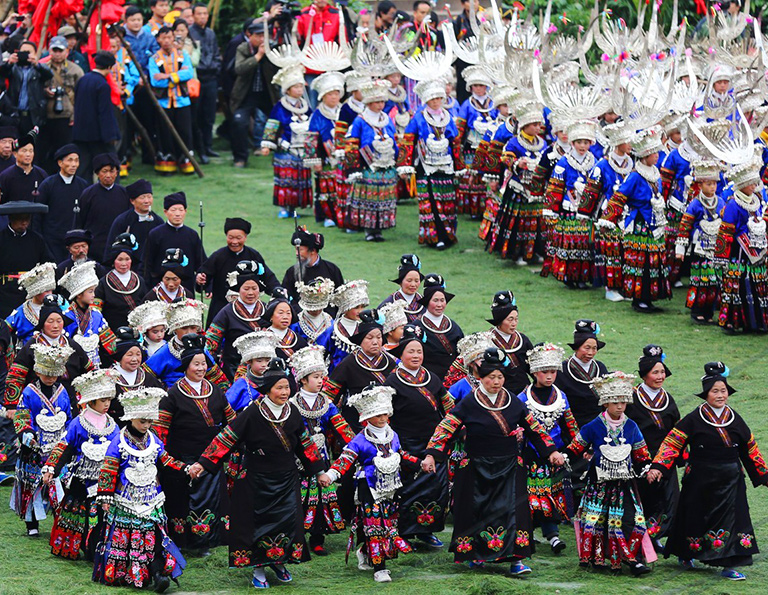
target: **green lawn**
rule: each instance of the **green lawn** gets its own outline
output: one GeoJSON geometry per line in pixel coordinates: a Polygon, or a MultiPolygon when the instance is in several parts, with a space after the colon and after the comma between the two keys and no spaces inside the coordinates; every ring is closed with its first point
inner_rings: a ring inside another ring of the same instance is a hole
{"type": "MultiPolygon", "coordinates": [[[[388,242],[368,245],[359,234],[345,234],[335,229],[325,230],[327,247],[322,255],[340,266],[346,278],[368,278],[374,304],[396,288],[392,282],[400,254],[417,252],[424,263],[424,272],[439,272],[446,278],[448,290],[458,295],[447,311],[467,333],[485,329],[492,295],[501,288],[514,290],[521,312],[520,328],[536,342],[546,340],[564,344],[570,340],[574,321],[585,316],[599,321],[607,345],[599,356],[610,368],[633,372],[643,346],[652,341],[663,346],[668,355],[667,363],[674,374],[666,384],[684,414],[697,405],[703,364],[711,360],[724,359],[732,370],[732,383],[739,391],[730,402],[746,419],[768,452],[768,401],[764,398],[768,342],[760,336],[728,337],[714,327],[691,326],[684,308],[684,290],[679,290],[661,315],[645,316],[633,312],[628,303],[612,304],[603,299],[602,291],[574,291],[486,253],[477,237],[477,224],[462,218],[459,225],[460,244],[443,253],[420,249],[417,243],[417,209],[413,203],[399,207],[398,228],[385,234],[388,242]]],[[[390,564],[394,581],[390,586],[374,585],[370,573],[359,573],[354,564],[344,565],[345,538],[338,536],[328,541],[332,555],[292,569],[296,581],[291,586],[275,586],[281,592],[391,593],[396,594],[433,592],[478,595],[497,593],[686,593],[731,594],[757,592],[768,579],[768,563],[758,554],[744,584],[729,583],[706,569],[681,572],[672,560],[658,562],[653,573],[641,579],[619,578],[578,569],[572,529],[562,531],[569,548],[557,559],[544,547],[531,563],[535,573],[523,581],[504,576],[505,567],[473,572],[452,563],[450,554],[419,551],[390,564]]],[[[209,252],[224,245],[223,222],[226,216],[244,216],[255,225],[248,243],[260,250],[279,278],[295,258],[289,242],[294,222],[277,220],[271,194],[271,173],[268,160],[254,157],[246,170],[235,170],[224,157],[205,168],[206,178],[157,178],[149,168],[137,168],[128,181],[145,174],[155,185],[156,205],[160,211],[164,194],[184,188],[190,205],[188,224],[196,227],[199,201],[204,201],[206,217],[205,244],[209,252]]],[[[6,506],[11,490],[5,487],[0,492],[0,595],[43,594],[71,595],[116,592],[90,583],[91,569],[87,563],[63,561],[50,556],[47,544],[50,519],[42,524],[43,538],[31,542],[25,535],[24,526],[6,506]]],[[[225,552],[221,547],[207,560],[192,559],[181,581],[181,593],[249,593],[249,570],[227,570],[225,552]]],[[[758,540],[768,549],[768,492],[749,489],[750,503],[758,540]]],[[[301,221],[314,230],[320,229],[308,211],[301,221]]],[[[440,536],[447,542],[450,534],[440,536]]]]}

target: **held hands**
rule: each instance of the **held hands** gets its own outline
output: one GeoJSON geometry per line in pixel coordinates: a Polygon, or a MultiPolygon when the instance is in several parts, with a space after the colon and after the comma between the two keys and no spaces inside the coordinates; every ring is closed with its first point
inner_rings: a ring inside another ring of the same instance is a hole
{"type": "Polygon", "coordinates": [[[110,504],[108,502],[104,502],[103,504],[102,502],[102,510],[106,513],[108,513],[110,508],[110,504]]]}
{"type": "Polygon", "coordinates": [[[559,466],[563,466],[565,463],[565,458],[560,452],[556,451],[549,456],[549,461],[552,465],[559,466]]]}
{"type": "Polygon", "coordinates": [[[428,473],[435,473],[436,470],[435,461],[432,455],[428,455],[421,461],[421,468],[423,472],[428,473]]]}
{"type": "Polygon", "coordinates": [[[267,147],[262,147],[261,150],[261,155],[264,156],[268,156],[270,153],[270,149],[267,147]]]}
{"type": "Polygon", "coordinates": [[[494,193],[498,191],[499,187],[499,183],[497,180],[493,180],[488,183],[488,184],[490,191],[494,193]]]}
{"type": "Polygon", "coordinates": [[[318,474],[317,479],[318,483],[321,487],[325,488],[330,486],[333,482],[330,476],[326,473],[323,473],[319,475],[318,474]]]}
{"type": "Polygon", "coordinates": [[[53,479],[53,474],[49,472],[47,472],[42,475],[42,482],[47,485],[50,485],[53,479]]]}
{"type": "Polygon", "coordinates": [[[200,477],[204,473],[204,469],[200,463],[194,463],[187,469],[187,473],[192,479],[196,479],[200,477]]]}
{"type": "Polygon", "coordinates": [[[656,469],[653,469],[649,470],[646,476],[647,482],[652,483],[658,481],[662,479],[662,475],[660,471],[656,469]]]}
{"type": "Polygon", "coordinates": [[[196,276],[196,283],[199,285],[203,286],[206,284],[207,280],[207,275],[204,273],[198,273],[196,276]]]}

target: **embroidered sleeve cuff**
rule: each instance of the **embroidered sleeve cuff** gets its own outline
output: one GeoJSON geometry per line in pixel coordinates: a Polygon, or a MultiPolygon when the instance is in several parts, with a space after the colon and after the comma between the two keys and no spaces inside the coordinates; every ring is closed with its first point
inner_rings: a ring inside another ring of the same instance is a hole
{"type": "Polygon", "coordinates": [[[276,150],[278,146],[274,143],[269,141],[262,140],[261,144],[261,148],[266,148],[272,150],[276,150]]]}
{"type": "Polygon", "coordinates": [[[397,174],[400,175],[411,175],[415,173],[415,168],[411,166],[399,166],[401,167],[397,167],[397,174]]]}

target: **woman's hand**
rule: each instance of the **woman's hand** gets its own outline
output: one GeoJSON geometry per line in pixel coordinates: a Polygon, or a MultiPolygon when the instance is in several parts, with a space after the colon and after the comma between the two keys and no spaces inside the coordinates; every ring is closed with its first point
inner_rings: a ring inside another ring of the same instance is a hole
{"type": "Polygon", "coordinates": [[[432,455],[428,455],[421,461],[421,468],[423,472],[428,473],[435,473],[436,470],[435,461],[432,455]]]}
{"type": "Polygon", "coordinates": [[[200,477],[204,473],[204,469],[200,463],[195,463],[188,468],[187,473],[191,478],[196,479],[200,477]]]}
{"type": "Polygon", "coordinates": [[[261,150],[261,155],[264,156],[268,156],[270,153],[270,149],[267,147],[262,147],[261,150]]]}
{"type": "Polygon", "coordinates": [[[317,479],[318,483],[321,487],[325,488],[330,486],[333,482],[330,477],[327,473],[323,473],[319,475],[318,474],[317,479]]]}
{"type": "Polygon", "coordinates": [[[565,458],[560,452],[556,451],[549,456],[549,461],[552,465],[559,466],[563,466],[565,463],[565,458]]]}
{"type": "Polygon", "coordinates": [[[649,483],[653,483],[662,479],[662,473],[656,469],[652,469],[647,472],[646,478],[649,483]]]}
{"type": "Polygon", "coordinates": [[[108,513],[110,508],[110,504],[107,502],[103,502],[101,508],[102,506],[102,510],[106,513],[108,513]]]}
{"type": "Polygon", "coordinates": [[[50,485],[53,479],[53,474],[49,472],[47,472],[42,475],[42,482],[47,485],[50,485]]]}

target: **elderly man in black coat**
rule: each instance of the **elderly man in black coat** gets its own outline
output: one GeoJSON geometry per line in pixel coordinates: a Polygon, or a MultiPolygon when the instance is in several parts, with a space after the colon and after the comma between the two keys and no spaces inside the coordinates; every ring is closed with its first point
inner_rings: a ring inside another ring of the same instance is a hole
{"type": "Polygon", "coordinates": [[[75,86],[73,140],[80,149],[81,163],[77,174],[84,178],[90,175],[89,166],[96,155],[114,150],[115,142],[120,139],[119,127],[111,99],[111,89],[106,79],[115,63],[115,57],[108,51],[100,50],[94,56],[95,68],[80,79],[75,86]]]}
{"type": "Polygon", "coordinates": [[[266,264],[264,258],[257,250],[245,245],[251,230],[251,223],[241,218],[226,218],[224,228],[227,245],[214,252],[205,262],[196,278],[197,283],[205,288],[212,296],[209,309],[207,325],[211,322],[217,313],[227,304],[226,295],[229,288],[226,275],[235,270],[237,263],[244,260],[252,260],[262,264],[265,270],[263,277],[267,293],[272,294],[273,290],[280,285],[276,276],[266,264]]]}
{"type": "Polygon", "coordinates": [[[99,280],[108,273],[108,269],[90,257],[89,254],[90,244],[93,238],[92,234],[89,230],[81,229],[71,229],[66,233],[64,241],[68,254],[67,258],[58,263],[55,274],[57,282],[76,265],[89,261],[95,262],[95,271],[99,280]]]}
{"type": "Polygon", "coordinates": [[[148,180],[140,179],[126,187],[131,207],[115,219],[109,231],[104,258],[109,258],[107,253],[118,235],[128,232],[134,235],[138,244],[138,248],[135,254],[136,263],[133,265],[139,270],[143,270],[141,266],[135,266],[143,262],[148,238],[150,232],[164,223],[163,218],[152,210],[154,199],[152,185],[148,180]]]}
{"type": "Polygon", "coordinates": [[[48,205],[49,209],[48,213],[36,216],[33,227],[42,234],[54,262],[58,263],[66,259],[68,254],[65,239],[68,230],[75,226],[76,220],[76,207],[80,197],[90,183],[76,175],[80,163],[78,147],[73,144],[66,144],[55,152],[54,157],[59,168],[58,172],[46,178],[40,186],[35,202],[48,205]]]}
{"type": "Polygon", "coordinates": [[[285,287],[294,302],[298,302],[299,296],[295,283],[300,280],[306,284],[319,277],[330,279],[338,287],[344,284],[344,278],[338,266],[331,262],[320,257],[319,252],[324,246],[324,236],[319,233],[311,233],[300,227],[292,234],[291,242],[297,253],[297,263],[288,268],[284,276],[282,286],[285,287]]]}
{"type": "Polygon", "coordinates": [[[118,156],[114,153],[104,153],[96,156],[93,160],[93,172],[97,175],[98,181],[84,190],[79,200],[78,227],[90,230],[93,235],[90,251],[92,258],[100,260],[104,258],[108,235],[113,222],[120,215],[132,207],[126,188],[116,183],[120,164],[118,156]]]}
{"type": "Polygon", "coordinates": [[[29,229],[33,214],[43,211],[46,207],[25,201],[14,201],[0,206],[0,214],[7,215],[9,223],[0,232],[0,319],[4,319],[26,300],[26,292],[18,285],[18,278],[20,274],[28,271],[38,264],[51,260],[43,238],[29,229]]]}

